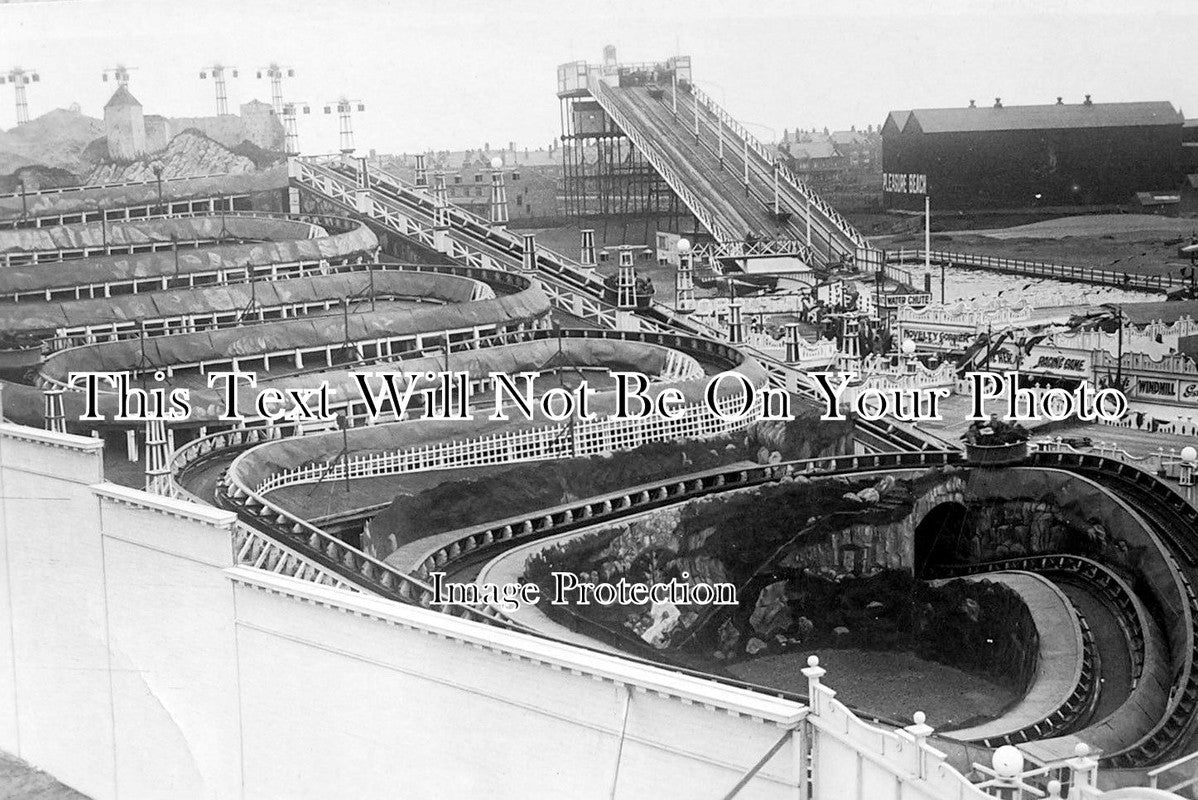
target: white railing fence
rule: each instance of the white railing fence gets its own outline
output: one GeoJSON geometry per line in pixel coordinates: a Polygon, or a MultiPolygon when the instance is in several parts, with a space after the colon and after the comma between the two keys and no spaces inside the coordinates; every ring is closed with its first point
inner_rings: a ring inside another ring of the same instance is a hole
{"type": "Polygon", "coordinates": [[[748,402],[743,393],[731,393],[716,402],[717,410],[728,418],[713,413],[705,402],[692,404],[679,409],[677,418],[652,415],[642,419],[616,419],[611,417],[521,429],[461,440],[441,441],[396,451],[366,454],[282,470],[259,482],[253,491],[260,496],[291,486],[348,479],[372,478],[390,475],[497,464],[589,456],[594,454],[634,448],[648,442],[713,437],[746,427],[761,415],[760,395],[755,394],[747,412],[742,416],[732,419],[748,402]]]}

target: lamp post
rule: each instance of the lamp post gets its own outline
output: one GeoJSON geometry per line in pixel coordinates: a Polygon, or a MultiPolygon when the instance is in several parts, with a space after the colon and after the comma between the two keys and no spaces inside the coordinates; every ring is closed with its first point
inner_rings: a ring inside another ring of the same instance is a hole
{"type": "MultiPolygon", "coordinates": [[[[930,195],[925,194],[925,235],[924,239],[925,247],[925,268],[926,272],[930,273],[930,195]]],[[[943,301],[943,290],[942,288],[942,303],[943,301]]]]}
{"type": "MultiPolygon", "coordinates": [[[[723,122],[718,112],[713,112],[716,118],[718,142],[718,155],[721,168],[724,166],[724,158],[723,147],[724,143],[723,126],[723,122]]],[[[721,107],[726,111],[727,106],[726,99],[726,90],[721,84],[710,81],[705,81],[705,86],[712,87],[720,90],[721,96],[721,107]]],[[[692,99],[695,105],[695,129],[696,141],[698,141],[699,128],[698,113],[699,100],[692,94],[692,99]]]]}
{"type": "Polygon", "coordinates": [[[780,216],[780,192],[779,179],[781,163],[780,155],[776,154],[773,164],[773,178],[774,214],[776,218],[780,216]]]}
{"type": "Polygon", "coordinates": [[[1189,266],[1183,266],[1178,269],[1183,280],[1188,282],[1189,286],[1187,295],[1189,299],[1194,299],[1198,298],[1198,269],[1192,264],[1189,266]]]}
{"type": "Polygon", "coordinates": [[[1117,332],[1117,354],[1116,377],[1116,388],[1122,390],[1123,380],[1122,370],[1123,350],[1123,329],[1124,325],[1123,314],[1121,306],[1116,306],[1117,332]]]}
{"type": "Polygon", "coordinates": [[[162,176],[166,166],[160,161],[154,161],[151,165],[151,169],[156,178],[157,186],[158,207],[159,213],[163,213],[163,195],[162,176]]]}
{"type": "Polygon", "coordinates": [[[749,181],[750,177],[749,170],[749,150],[747,137],[742,138],[743,150],[742,154],[743,168],[743,180],[746,197],[749,193],[749,181]]]}
{"type": "Polygon", "coordinates": [[[672,113],[675,118],[677,118],[678,109],[677,98],[678,87],[677,74],[677,64],[675,63],[674,67],[671,71],[672,86],[671,91],[671,97],[672,113]]]}
{"type": "Polygon", "coordinates": [[[720,167],[723,169],[724,165],[724,146],[723,123],[721,119],[717,116],[717,131],[718,145],[717,154],[720,167]]]}
{"type": "MultiPolygon", "coordinates": [[[[930,201],[930,191],[925,184],[924,189],[924,252],[925,274],[931,275],[931,263],[930,258],[931,252],[930,229],[931,222],[930,201]]],[[[942,259],[940,274],[940,285],[941,305],[946,304],[946,266],[942,259]]]]}
{"type": "Polygon", "coordinates": [[[905,338],[902,342],[900,348],[904,364],[905,372],[911,373],[915,373],[915,364],[916,362],[914,357],[917,349],[917,344],[913,339],[905,338]]]}
{"type": "MultiPolygon", "coordinates": [[[[775,151],[775,162],[773,166],[774,178],[775,208],[775,217],[780,210],[778,195],[779,191],[778,181],[780,168],[780,154],[775,151]]],[[[749,146],[747,132],[743,139],[744,181],[746,192],[748,194],[749,182],[749,146]]],[[[751,127],[769,132],[770,141],[778,142],[777,131],[770,126],[758,123],[741,120],[741,125],[747,128],[751,127]]]]}
{"type": "Polygon", "coordinates": [[[22,217],[28,217],[27,196],[27,192],[25,180],[21,178],[17,180],[20,187],[20,191],[22,203],[22,217]]]}
{"type": "Polygon", "coordinates": [[[1198,469],[1198,449],[1192,446],[1185,446],[1180,453],[1179,474],[1178,481],[1180,486],[1186,487],[1186,493],[1188,497],[1193,491],[1193,487],[1195,482],[1195,474],[1198,469]]]}
{"type": "Polygon", "coordinates": [[[504,163],[501,157],[495,156],[490,160],[491,172],[491,198],[489,210],[489,221],[495,228],[500,228],[507,224],[509,220],[506,190],[502,170],[504,163]]]}
{"type": "Polygon", "coordinates": [[[675,310],[680,313],[690,313],[694,311],[696,303],[694,294],[692,245],[688,239],[684,237],[678,240],[677,245],[679,256],[679,265],[676,275],[675,298],[675,310]]]}

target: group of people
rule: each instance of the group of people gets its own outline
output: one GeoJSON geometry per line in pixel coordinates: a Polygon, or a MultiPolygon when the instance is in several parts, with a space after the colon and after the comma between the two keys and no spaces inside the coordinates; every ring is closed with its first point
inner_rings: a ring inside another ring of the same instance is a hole
{"type": "Polygon", "coordinates": [[[962,437],[968,444],[997,446],[998,445],[1013,444],[1027,441],[1030,435],[1029,431],[1017,422],[1007,422],[999,419],[997,414],[992,414],[988,420],[978,420],[973,422],[962,437]]]}

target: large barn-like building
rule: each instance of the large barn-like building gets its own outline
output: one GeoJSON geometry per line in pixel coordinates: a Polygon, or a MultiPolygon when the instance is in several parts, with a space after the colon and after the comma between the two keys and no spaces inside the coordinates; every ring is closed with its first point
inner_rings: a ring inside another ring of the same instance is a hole
{"type": "Polygon", "coordinates": [[[889,208],[922,210],[926,191],[935,210],[1059,208],[1127,205],[1135,201],[1136,193],[1178,188],[1182,180],[1182,117],[1170,102],[1093,103],[1088,94],[1083,103],[1018,106],[1004,106],[998,98],[991,107],[975,106],[890,112],[882,130],[885,205],[889,208]]]}

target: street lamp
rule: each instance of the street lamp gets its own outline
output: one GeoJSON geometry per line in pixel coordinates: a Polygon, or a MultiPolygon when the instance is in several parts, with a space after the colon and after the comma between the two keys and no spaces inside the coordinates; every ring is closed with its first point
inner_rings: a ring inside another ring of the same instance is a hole
{"type": "MultiPolygon", "coordinates": [[[[718,157],[722,169],[724,163],[724,155],[723,151],[724,139],[722,118],[715,111],[717,129],[718,147],[718,157]]],[[[727,113],[726,90],[721,84],[710,81],[705,81],[705,85],[719,89],[721,93],[721,108],[727,113]]],[[[695,105],[695,128],[696,142],[698,139],[699,132],[698,123],[698,108],[699,102],[697,98],[693,98],[695,105]]]]}
{"type": "Polygon", "coordinates": [[[506,190],[504,183],[502,169],[505,161],[497,155],[490,160],[491,174],[491,194],[489,208],[489,220],[493,226],[500,227],[506,225],[509,221],[506,190]]]}
{"type": "Polygon", "coordinates": [[[163,197],[162,176],[165,170],[165,166],[162,161],[156,160],[149,166],[156,178],[157,184],[158,206],[159,213],[163,213],[163,197]]]}
{"type": "Polygon", "coordinates": [[[18,182],[20,189],[22,204],[22,217],[28,217],[27,197],[27,193],[25,180],[19,177],[18,182]]]}
{"type": "Polygon", "coordinates": [[[1198,466],[1198,449],[1192,446],[1186,446],[1180,451],[1181,462],[1179,465],[1179,485],[1189,487],[1194,486],[1194,481],[1195,471],[1198,466]]]}
{"type": "Polygon", "coordinates": [[[904,372],[908,374],[914,374],[917,370],[917,362],[915,355],[917,348],[916,342],[910,338],[905,338],[900,345],[901,359],[904,372]]]}
{"type": "Polygon", "coordinates": [[[675,311],[688,314],[695,310],[692,246],[690,240],[681,236],[677,241],[676,246],[678,254],[678,267],[675,278],[675,311]]]}
{"type": "Polygon", "coordinates": [[[1192,264],[1188,266],[1180,266],[1179,271],[1183,281],[1188,281],[1189,285],[1189,290],[1187,294],[1187,299],[1194,299],[1198,298],[1198,269],[1192,264]]]}

